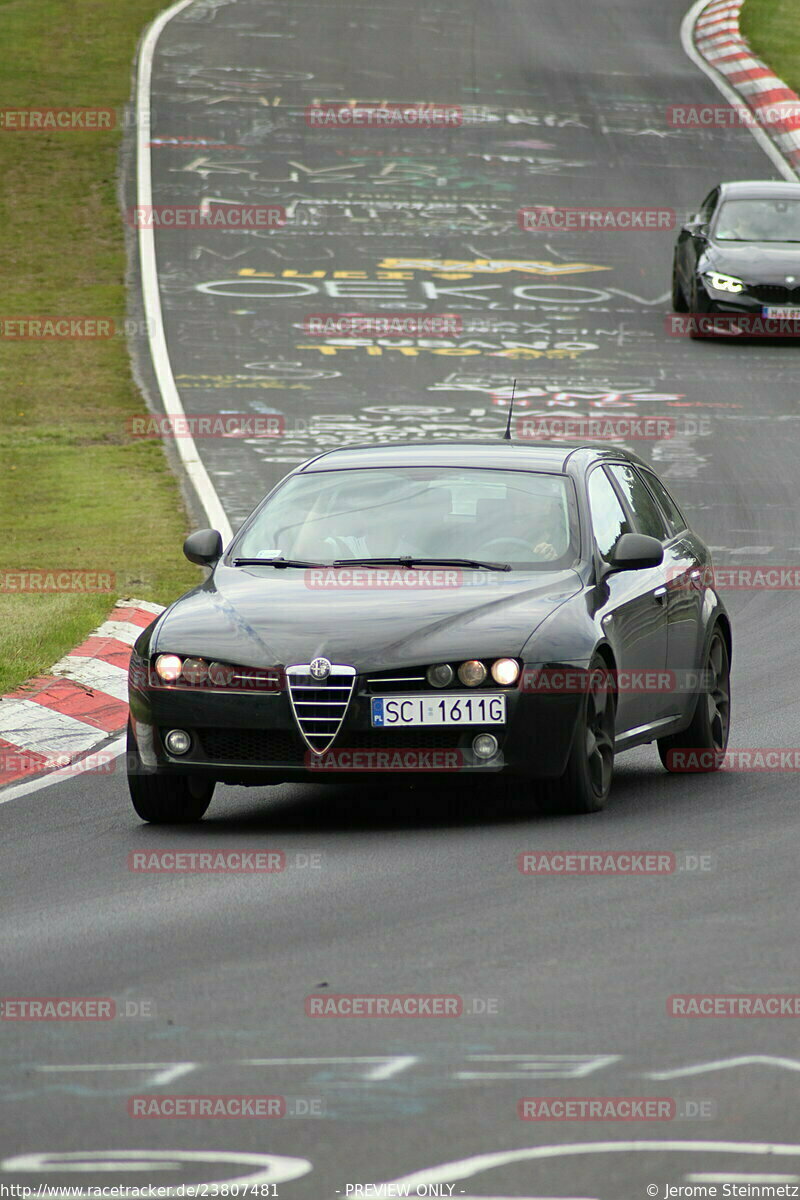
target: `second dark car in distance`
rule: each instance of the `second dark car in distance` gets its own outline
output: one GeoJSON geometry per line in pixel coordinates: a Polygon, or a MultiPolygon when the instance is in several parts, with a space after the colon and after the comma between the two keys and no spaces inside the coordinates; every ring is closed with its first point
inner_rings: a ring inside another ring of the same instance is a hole
{"type": "Polygon", "coordinates": [[[676,312],[749,314],[766,319],[797,320],[800,337],[800,184],[786,181],[743,181],[721,183],[709,193],[695,217],[681,228],[674,251],[672,278],[672,304],[676,312]]]}

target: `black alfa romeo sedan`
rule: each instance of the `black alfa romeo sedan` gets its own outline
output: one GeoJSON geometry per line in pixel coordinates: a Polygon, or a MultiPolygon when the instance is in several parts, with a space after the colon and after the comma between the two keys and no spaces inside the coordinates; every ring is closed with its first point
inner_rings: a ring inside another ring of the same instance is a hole
{"type": "Polygon", "coordinates": [[[729,728],[731,625],[713,582],[709,552],[656,475],[635,454],[617,447],[487,441],[354,446],[323,453],[295,468],[255,509],[226,549],[214,529],[195,532],[183,547],[190,561],[212,568],[205,581],[171,605],[138,637],[130,664],[129,786],[135,811],[147,822],[178,823],[199,820],[207,809],[216,783],[264,785],[292,781],[371,783],[412,773],[460,778],[500,774],[522,799],[574,814],[599,811],[609,795],[615,754],[654,740],[667,770],[715,770],[723,759],[729,728]]]}

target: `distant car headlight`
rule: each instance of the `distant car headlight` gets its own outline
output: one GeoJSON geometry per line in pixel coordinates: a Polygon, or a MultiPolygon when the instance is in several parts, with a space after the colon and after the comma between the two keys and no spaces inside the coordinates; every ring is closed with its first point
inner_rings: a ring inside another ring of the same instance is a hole
{"type": "Polygon", "coordinates": [[[517,680],[520,673],[520,669],[518,663],[512,659],[504,658],[495,661],[491,668],[491,673],[492,677],[497,684],[503,686],[512,686],[517,680]]]}
{"type": "Polygon", "coordinates": [[[436,665],[429,667],[426,673],[427,681],[432,687],[441,688],[448,686],[452,681],[454,677],[454,672],[450,665],[445,663],[436,665]]]}
{"type": "Polygon", "coordinates": [[[736,277],[713,271],[704,272],[704,277],[714,289],[734,293],[740,293],[745,289],[745,285],[743,281],[736,277]]]}
{"type": "Polygon", "coordinates": [[[176,682],[181,673],[183,665],[181,658],[176,655],[168,654],[162,654],[156,659],[155,666],[156,673],[161,680],[166,683],[172,683],[176,682]]]}
{"type": "Polygon", "coordinates": [[[461,664],[458,669],[458,678],[463,685],[470,687],[474,687],[479,685],[486,679],[487,671],[485,665],[479,660],[470,660],[461,664]]]}

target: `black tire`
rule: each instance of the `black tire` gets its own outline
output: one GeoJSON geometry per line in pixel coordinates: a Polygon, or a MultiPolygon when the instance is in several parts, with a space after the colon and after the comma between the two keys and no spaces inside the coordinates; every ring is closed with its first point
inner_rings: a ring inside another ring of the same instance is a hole
{"type": "Polygon", "coordinates": [[[141,820],[157,824],[186,824],[198,821],[203,817],[212,799],[215,783],[196,776],[181,775],[143,768],[130,721],[127,730],[127,776],[130,795],[134,809],[141,820]]]}
{"type": "Polygon", "coordinates": [[[677,313],[684,313],[688,312],[689,308],[677,275],[676,263],[674,259],[673,263],[672,280],[672,293],[671,298],[673,310],[677,313]]]}
{"type": "Polygon", "coordinates": [[[548,782],[544,787],[544,806],[548,812],[563,814],[587,814],[602,811],[607,802],[613,775],[615,728],[616,694],[610,685],[609,669],[606,663],[598,656],[589,664],[590,680],[583,702],[565,772],[559,779],[548,782]]]}
{"type": "Polygon", "coordinates": [[[729,736],[731,703],[729,656],[724,636],[717,625],[712,635],[704,664],[704,670],[709,673],[709,689],[699,693],[691,723],[684,732],[657,740],[657,745],[662,764],[670,773],[683,773],[688,769],[679,758],[673,760],[672,751],[691,751],[706,752],[702,757],[696,756],[690,769],[705,772],[718,770],[723,764],[729,736]]]}

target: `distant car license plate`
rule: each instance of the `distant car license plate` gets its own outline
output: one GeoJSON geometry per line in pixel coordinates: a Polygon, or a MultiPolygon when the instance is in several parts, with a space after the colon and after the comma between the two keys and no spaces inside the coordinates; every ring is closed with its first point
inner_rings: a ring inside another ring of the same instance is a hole
{"type": "Polygon", "coordinates": [[[372,727],[381,727],[504,724],[506,720],[506,695],[491,695],[458,694],[444,697],[440,695],[405,695],[395,698],[371,698],[372,727]]]}
{"type": "Polygon", "coordinates": [[[784,306],[762,306],[762,318],[767,319],[782,319],[787,320],[800,321],[800,308],[784,306]]]}

